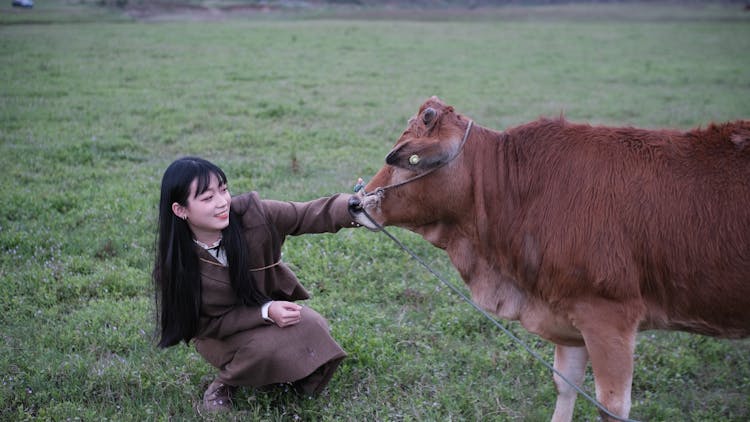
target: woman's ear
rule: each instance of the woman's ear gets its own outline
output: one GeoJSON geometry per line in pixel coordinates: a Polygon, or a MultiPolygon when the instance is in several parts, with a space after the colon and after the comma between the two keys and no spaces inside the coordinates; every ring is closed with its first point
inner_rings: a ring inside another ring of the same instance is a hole
{"type": "Polygon", "coordinates": [[[175,215],[179,218],[186,220],[187,216],[187,211],[185,207],[176,202],[175,201],[172,205],[172,210],[175,215]]]}

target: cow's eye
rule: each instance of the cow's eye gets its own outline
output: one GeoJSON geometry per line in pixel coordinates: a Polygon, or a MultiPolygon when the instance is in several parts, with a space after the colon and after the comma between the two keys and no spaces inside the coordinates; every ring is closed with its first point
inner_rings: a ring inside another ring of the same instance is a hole
{"type": "Polygon", "coordinates": [[[436,111],[432,108],[428,108],[424,111],[423,116],[423,123],[426,124],[430,124],[436,115],[436,111]]]}

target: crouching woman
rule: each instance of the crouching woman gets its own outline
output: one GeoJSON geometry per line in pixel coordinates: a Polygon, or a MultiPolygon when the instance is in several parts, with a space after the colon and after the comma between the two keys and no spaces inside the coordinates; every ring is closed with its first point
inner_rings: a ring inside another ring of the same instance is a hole
{"type": "Polygon", "coordinates": [[[254,192],[231,197],[224,171],[208,161],[194,156],[173,161],[162,177],[155,265],[153,274],[160,339],[158,345],[164,347],[193,342],[198,353],[219,372],[204,394],[203,405],[208,410],[230,409],[233,391],[239,386],[259,387],[280,383],[290,383],[302,394],[317,394],[323,389],[346,354],[331,336],[327,321],[313,309],[293,303],[310,297],[291,269],[281,261],[281,248],[286,236],[308,233],[335,232],[344,227],[356,227],[348,210],[348,201],[357,199],[351,195],[341,194],[302,203],[260,199],[254,192]]]}

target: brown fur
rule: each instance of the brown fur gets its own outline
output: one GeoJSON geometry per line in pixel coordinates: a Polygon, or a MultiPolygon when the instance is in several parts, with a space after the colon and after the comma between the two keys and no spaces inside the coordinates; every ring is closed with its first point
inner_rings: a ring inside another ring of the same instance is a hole
{"type": "MultiPolygon", "coordinates": [[[[714,336],[736,338],[750,336],[750,147],[750,121],[717,124],[687,132],[591,126],[558,119],[542,119],[500,132],[474,125],[466,145],[453,162],[424,178],[364,200],[364,206],[380,224],[408,227],[447,252],[478,304],[504,318],[519,319],[525,328],[557,344],[555,365],[577,380],[580,376],[581,359],[591,358],[599,400],[614,414],[629,415],[635,334],[642,329],[674,329],[714,336]]],[[[454,155],[469,120],[434,97],[421,106],[389,156],[390,165],[383,167],[366,187],[368,191],[408,179],[421,171],[408,165],[409,155],[416,153],[429,157],[454,155]],[[429,107],[438,113],[427,125],[422,116],[429,107]]],[[[556,378],[559,394],[554,420],[570,420],[575,394],[556,378]]]]}

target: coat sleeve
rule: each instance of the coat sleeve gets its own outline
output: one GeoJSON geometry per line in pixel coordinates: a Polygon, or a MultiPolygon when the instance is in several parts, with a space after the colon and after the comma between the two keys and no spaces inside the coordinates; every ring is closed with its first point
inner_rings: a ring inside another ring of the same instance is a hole
{"type": "Polygon", "coordinates": [[[281,235],[296,235],[308,233],[334,233],[344,227],[358,227],[358,223],[354,222],[348,210],[348,201],[351,195],[347,194],[337,194],[332,196],[321,198],[307,202],[299,202],[268,200],[263,200],[262,205],[267,218],[273,223],[281,235]]]}
{"type": "Polygon", "coordinates": [[[245,306],[239,305],[234,307],[229,311],[220,316],[212,317],[202,315],[200,322],[200,337],[215,338],[219,339],[247,330],[263,325],[267,325],[261,315],[261,306],[245,306]]]}

